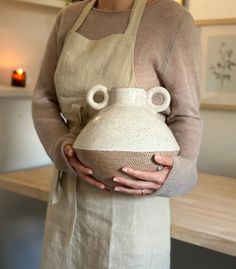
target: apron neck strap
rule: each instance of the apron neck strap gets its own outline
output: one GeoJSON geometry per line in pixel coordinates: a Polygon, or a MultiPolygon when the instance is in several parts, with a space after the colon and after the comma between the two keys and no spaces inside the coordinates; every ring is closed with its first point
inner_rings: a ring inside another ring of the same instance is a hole
{"type": "Polygon", "coordinates": [[[83,23],[88,14],[93,7],[97,1],[98,0],[91,0],[84,8],[81,13],[80,15],[74,24],[70,32],[71,32],[71,33],[76,31],[83,23]]]}
{"type": "Polygon", "coordinates": [[[129,23],[126,29],[125,33],[130,34],[134,36],[136,36],[138,31],[139,27],[142,17],[146,4],[147,0],[134,0],[133,6],[131,12],[129,20],[129,23]]]}
{"type": "MultiPolygon", "coordinates": [[[[125,33],[130,34],[134,36],[136,36],[139,26],[144,10],[147,0],[134,0],[134,1],[130,15],[129,22],[127,27],[125,33]]],[[[93,7],[97,1],[98,0],[91,0],[84,8],[81,13],[80,15],[74,24],[70,32],[71,33],[75,32],[82,24],[90,11],[93,7]]]]}

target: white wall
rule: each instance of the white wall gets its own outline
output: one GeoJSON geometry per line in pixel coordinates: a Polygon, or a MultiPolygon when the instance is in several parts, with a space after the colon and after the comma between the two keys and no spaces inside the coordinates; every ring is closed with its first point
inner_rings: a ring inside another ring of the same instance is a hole
{"type": "Polygon", "coordinates": [[[186,0],[186,3],[189,10],[196,20],[197,19],[204,19],[215,18],[213,19],[220,18],[230,18],[235,17],[236,9],[236,1],[234,0],[186,0]]]}
{"type": "MultiPolygon", "coordinates": [[[[12,70],[21,67],[27,71],[27,85],[33,88],[38,74],[41,61],[45,48],[49,33],[54,22],[56,14],[59,12],[59,9],[29,4],[21,3],[9,0],[0,0],[0,84],[6,85],[10,85],[10,78],[12,70]]],[[[0,98],[0,171],[2,172],[21,169],[27,167],[38,166],[51,163],[40,143],[34,128],[31,116],[31,98],[25,98],[0,98]]]]}
{"type": "Polygon", "coordinates": [[[12,69],[22,67],[27,71],[28,77],[28,85],[33,84],[37,77],[41,60],[45,48],[48,35],[59,9],[23,3],[12,0],[0,0],[0,41],[0,83],[8,83],[12,69]]]}
{"type": "Polygon", "coordinates": [[[231,177],[236,177],[236,111],[228,112],[230,111],[212,110],[201,110],[201,114],[204,121],[205,126],[203,135],[202,140],[202,144],[199,158],[198,162],[200,170],[215,174],[223,175],[231,177]]]}
{"type": "Polygon", "coordinates": [[[0,130],[0,171],[3,172],[17,170],[27,167],[33,167],[42,165],[51,162],[45,153],[45,152],[39,141],[38,137],[34,128],[31,115],[31,99],[28,97],[24,97],[20,98],[0,98],[0,121],[1,125],[0,130]]]}
{"type": "MultiPolygon", "coordinates": [[[[236,136],[236,111],[212,110],[202,109],[201,114],[204,120],[205,125],[202,140],[202,145],[198,162],[199,166],[199,170],[232,177],[236,177],[236,142],[235,144],[236,136]]],[[[236,18],[236,0],[186,0],[186,4],[193,16],[196,20],[201,19],[230,18],[236,18]]]]}

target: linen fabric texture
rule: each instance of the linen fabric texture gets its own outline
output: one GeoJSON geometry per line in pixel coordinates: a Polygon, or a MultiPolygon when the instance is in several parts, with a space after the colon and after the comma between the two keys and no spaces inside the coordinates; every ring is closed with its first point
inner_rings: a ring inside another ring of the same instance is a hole
{"type": "Polygon", "coordinates": [[[190,190],[197,180],[197,160],[199,152],[203,122],[199,113],[199,80],[199,43],[192,17],[184,8],[170,0],[159,0],[145,6],[146,0],[136,0],[131,11],[111,12],[98,10],[93,7],[96,1],[85,0],[63,9],[59,14],[48,41],[40,72],[33,96],[32,111],[36,130],[45,149],[55,165],[55,173],[52,181],[45,226],[44,245],[41,268],[45,269],[62,268],[128,268],[155,268],[168,269],[170,264],[170,217],[168,197],[182,194],[190,190]],[[174,165],[166,181],[160,190],[151,196],[128,196],[120,193],[108,194],[81,180],[70,166],[63,151],[64,144],[72,144],[80,130],[95,113],[83,103],[83,98],[90,87],[99,83],[109,87],[119,86],[141,87],[147,89],[157,85],[166,87],[172,97],[171,106],[161,113],[180,146],[180,154],[174,157],[174,165]],[[61,113],[67,119],[67,123],[61,118],[61,113]]]}

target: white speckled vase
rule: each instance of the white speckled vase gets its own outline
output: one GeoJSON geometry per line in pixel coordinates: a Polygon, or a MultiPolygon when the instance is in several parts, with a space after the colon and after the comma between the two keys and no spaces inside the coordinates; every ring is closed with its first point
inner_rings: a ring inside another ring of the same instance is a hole
{"type": "Polygon", "coordinates": [[[87,102],[94,110],[101,110],[88,123],[82,130],[75,141],[73,146],[80,161],[86,166],[91,168],[94,172],[94,177],[105,183],[108,187],[113,188],[116,184],[111,180],[115,175],[129,177],[120,170],[125,166],[132,167],[137,169],[153,171],[157,169],[157,164],[152,160],[155,153],[166,155],[177,155],[179,151],[179,147],[171,131],[165,123],[162,117],[157,113],[166,109],[170,103],[170,96],[167,90],[162,87],[156,87],[152,88],[147,91],[141,88],[119,88],[110,90],[102,85],[96,85],[87,92],[87,102]],[[164,102],[160,105],[155,105],[152,101],[155,94],[161,94],[164,102]],[[102,94],[104,98],[102,102],[98,103],[94,101],[95,94],[102,94]]]}

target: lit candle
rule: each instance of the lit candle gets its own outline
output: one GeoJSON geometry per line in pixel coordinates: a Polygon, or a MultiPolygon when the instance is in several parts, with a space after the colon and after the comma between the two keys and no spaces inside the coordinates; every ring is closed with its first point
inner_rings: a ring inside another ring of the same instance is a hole
{"type": "Polygon", "coordinates": [[[12,86],[25,87],[26,83],[26,73],[23,69],[19,68],[19,69],[13,71],[12,74],[12,86]]]}

